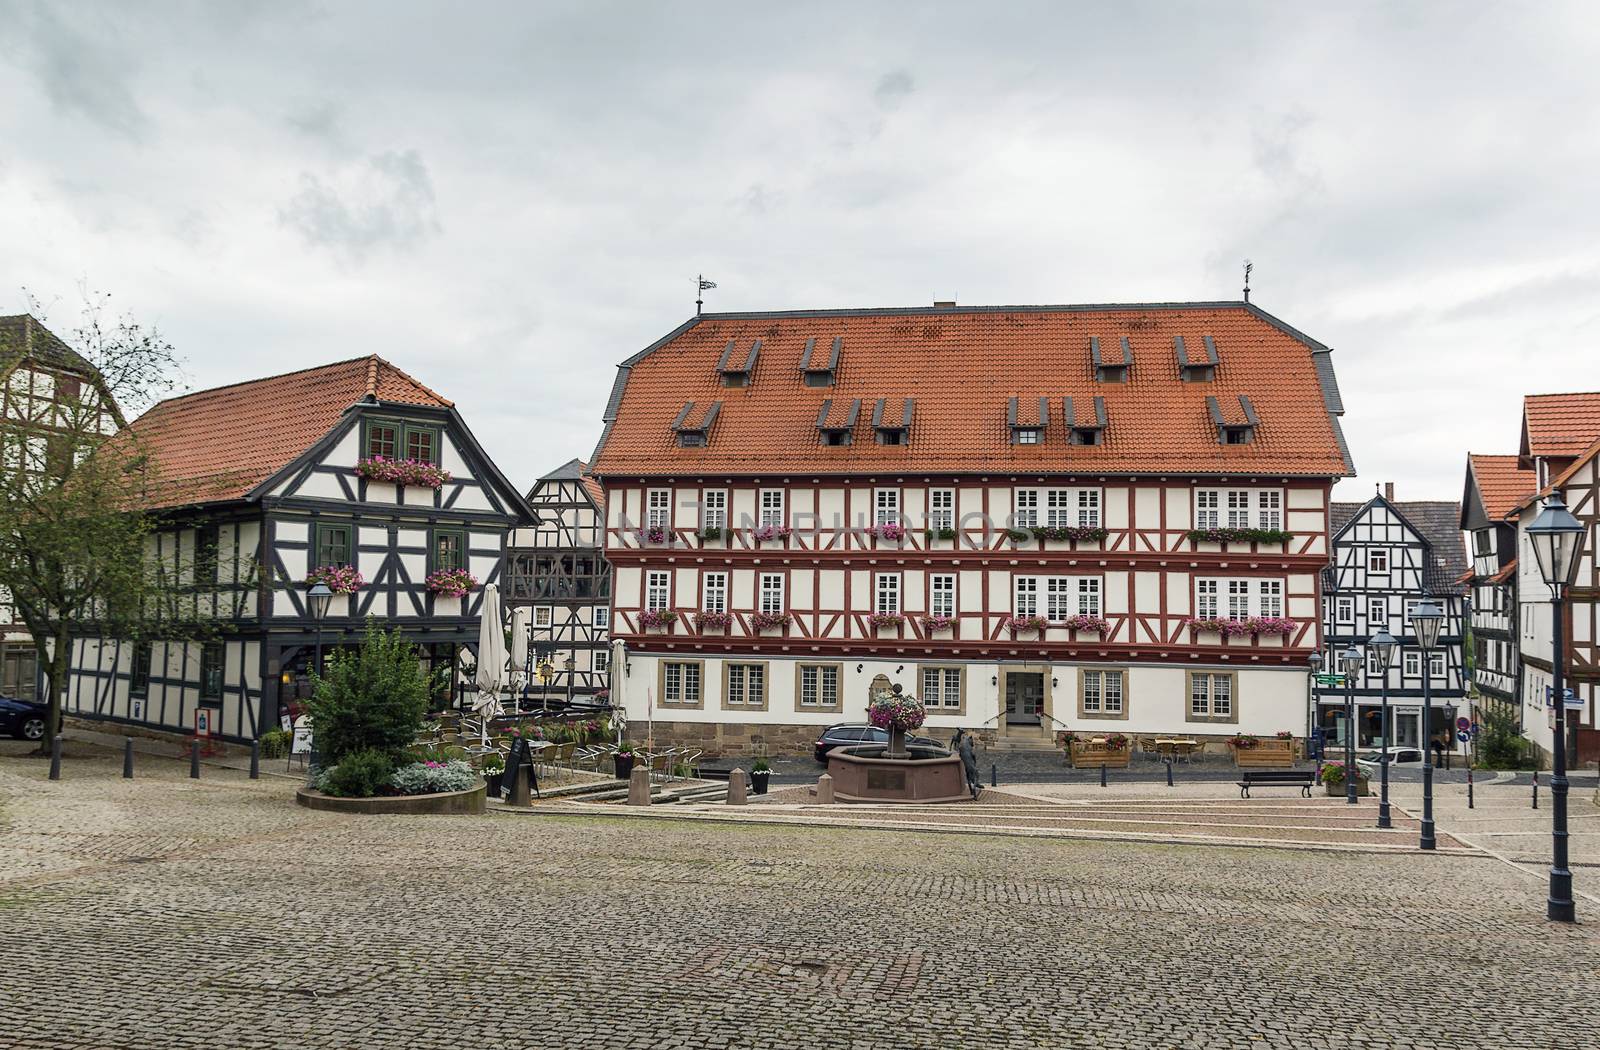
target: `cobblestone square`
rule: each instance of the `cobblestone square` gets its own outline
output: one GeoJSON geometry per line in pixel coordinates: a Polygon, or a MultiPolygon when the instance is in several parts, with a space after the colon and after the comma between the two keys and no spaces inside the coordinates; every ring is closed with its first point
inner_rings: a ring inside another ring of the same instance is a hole
{"type": "Polygon", "coordinates": [[[45,780],[45,763],[0,750],[0,933],[6,994],[0,997],[0,1048],[455,1047],[756,1047],[1357,1046],[1576,1047],[1593,1045],[1592,1007],[1600,993],[1600,907],[1580,898],[1577,927],[1547,925],[1539,879],[1484,855],[1429,856],[635,819],[601,815],[364,818],[306,811],[292,805],[293,782],[209,767],[193,782],[182,765],[142,756],[137,780],[121,781],[118,760],[74,759],[59,783],[45,780]]]}

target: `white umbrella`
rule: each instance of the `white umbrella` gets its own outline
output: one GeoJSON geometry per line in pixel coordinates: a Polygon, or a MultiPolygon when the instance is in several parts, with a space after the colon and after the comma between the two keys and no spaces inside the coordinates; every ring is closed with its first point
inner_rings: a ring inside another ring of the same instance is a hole
{"type": "Polygon", "coordinates": [[[483,743],[487,745],[487,730],[490,720],[500,713],[499,694],[505,682],[507,656],[498,587],[493,583],[485,585],[480,614],[480,630],[475,679],[479,692],[476,708],[481,718],[483,743]]]}
{"type": "Polygon", "coordinates": [[[520,689],[525,692],[527,684],[527,673],[529,646],[529,628],[531,612],[528,606],[520,606],[513,609],[510,616],[511,632],[511,686],[514,694],[520,689]]]}

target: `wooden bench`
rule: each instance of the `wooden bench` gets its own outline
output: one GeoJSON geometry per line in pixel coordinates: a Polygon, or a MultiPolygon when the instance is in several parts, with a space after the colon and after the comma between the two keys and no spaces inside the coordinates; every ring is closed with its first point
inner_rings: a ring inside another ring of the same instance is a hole
{"type": "Polygon", "coordinates": [[[1312,794],[1312,787],[1316,780],[1316,772],[1309,770],[1261,770],[1257,769],[1244,771],[1238,785],[1241,790],[1241,798],[1249,798],[1251,788],[1257,786],[1298,786],[1305,797],[1310,798],[1312,794]]]}

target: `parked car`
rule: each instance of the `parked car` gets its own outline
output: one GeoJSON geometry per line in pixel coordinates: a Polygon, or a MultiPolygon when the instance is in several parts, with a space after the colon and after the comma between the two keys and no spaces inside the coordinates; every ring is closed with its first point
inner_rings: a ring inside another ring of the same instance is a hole
{"type": "MultiPolygon", "coordinates": [[[[837,746],[852,746],[866,744],[888,744],[889,734],[887,730],[865,723],[842,723],[828,727],[819,737],[815,745],[815,760],[825,764],[827,753],[837,746]]],[[[929,738],[917,736],[907,736],[907,743],[943,748],[938,742],[929,738]]]]}
{"type": "MultiPolygon", "coordinates": [[[[1419,748],[1407,746],[1399,746],[1388,749],[1389,768],[1408,767],[1420,767],[1423,761],[1423,753],[1419,748]]],[[[1356,755],[1357,767],[1370,776],[1376,775],[1382,764],[1383,751],[1369,751],[1356,755]]]]}
{"type": "Polygon", "coordinates": [[[39,740],[44,737],[49,707],[47,703],[24,700],[0,695],[0,733],[27,740],[39,740]]]}

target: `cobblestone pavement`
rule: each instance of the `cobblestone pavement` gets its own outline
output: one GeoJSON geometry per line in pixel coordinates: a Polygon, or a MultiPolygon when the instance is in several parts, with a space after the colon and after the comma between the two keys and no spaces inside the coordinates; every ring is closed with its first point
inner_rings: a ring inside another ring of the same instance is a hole
{"type": "Polygon", "coordinates": [[[1592,1045],[1592,1005],[1600,994],[1600,907],[1579,906],[1588,923],[1556,928],[1542,921],[1542,887],[1511,866],[1483,857],[1361,854],[559,816],[362,818],[297,809],[290,783],[210,769],[195,783],[178,763],[144,761],[137,781],[120,781],[115,760],[74,760],[59,783],[45,781],[45,764],[0,753],[0,924],[5,994],[0,995],[0,1048],[289,1047],[495,1050],[512,1047],[696,1048],[1043,1047],[1302,1047],[1326,1044],[1332,1031],[1345,1046],[1531,1047],[1592,1045]]]}

